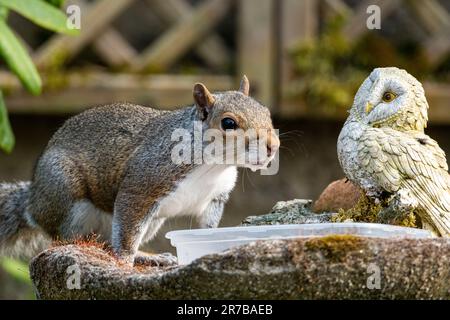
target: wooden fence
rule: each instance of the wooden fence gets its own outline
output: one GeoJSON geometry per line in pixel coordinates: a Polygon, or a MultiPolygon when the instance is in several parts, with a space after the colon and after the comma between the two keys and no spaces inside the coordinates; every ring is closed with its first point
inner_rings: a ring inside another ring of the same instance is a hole
{"type": "MultiPolygon", "coordinates": [[[[349,17],[344,33],[352,42],[371,31],[366,28],[367,8],[370,4],[378,4],[382,11],[382,19],[388,19],[391,14],[405,6],[427,35],[421,44],[425,48],[428,59],[433,65],[438,65],[450,52],[450,20],[448,10],[437,0],[363,0],[351,8],[344,0],[209,0],[198,1],[176,0],[98,0],[90,2],[79,0],[67,3],[80,5],[82,14],[81,32],[79,36],[53,35],[29,50],[44,79],[44,93],[37,98],[25,93],[16,78],[4,70],[0,72],[0,87],[6,92],[8,109],[13,113],[74,113],[90,106],[117,100],[125,100],[162,108],[171,108],[190,103],[193,82],[202,81],[213,90],[226,90],[237,87],[240,76],[244,73],[250,78],[253,95],[270,107],[274,113],[282,117],[328,117],[340,119],[346,116],[345,110],[324,110],[307,106],[300,101],[290,99],[285,90],[293,76],[288,50],[300,41],[318,37],[322,16],[336,13],[345,14],[349,17]],[[136,18],[136,12],[143,16],[137,23],[148,24],[148,32],[153,34],[147,46],[138,49],[129,40],[133,38],[117,21],[129,20],[130,25],[136,18]],[[178,70],[176,65],[188,54],[199,58],[200,69],[191,74],[178,70]],[[217,31],[221,25],[233,20],[234,32],[232,43],[217,31]],[[86,63],[83,54],[87,50],[94,54],[95,59],[86,63]]],[[[450,123],[450,85],[438,83],[425,83],[427,95],[431,105],[430,116],[432,121],[450,123]]]]}

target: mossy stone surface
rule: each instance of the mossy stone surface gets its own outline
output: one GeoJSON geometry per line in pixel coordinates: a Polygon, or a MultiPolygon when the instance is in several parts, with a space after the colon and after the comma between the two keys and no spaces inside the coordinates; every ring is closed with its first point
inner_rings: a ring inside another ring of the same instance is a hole
{"type": "MultiPolygon", "coordinates": [[[[145,267],[130,268],[119,264],[104,247],[93,244],[65,244],[46,250],[32,260],[30,269],[37,296],[43,299],[450,299],[450,239],[442,238],[420,239],[392,238],[386,239],[361,237],[350,235],[331,235],[323,237],[299,238],[295,239],[258,241],[217,254],[208,255],[198,259],[187,265],[167,268],[145,267]],[[69,288],[67,283],[73,280],[74,270],[79,271],[80,289],[69,288]]],[[[312,201],[298,199],[277,203],[269,214],[249,217],[243,221],[243,225],[310,223],[330,222],[336,218],[336,214],[317,214],[311,211],[312,201]]],[[[363,201],[359,204],[369,211],[371,204],[363,201]]],[[[372,217],[376,221],[379,211],[374,210],[372,217]]],[[[357,212],[352,210],[354,219],[357,212]]]]}
{"type": "Polygon", "coordinates": [[[372,199],[368,198],[365,194],[361,196],[356,205],[352,208],[347,210],[341,209],[331,219],[332,222],[342,222],[349,221],[358,222],[381,223],[416,228],[420,228],[421,226],[420,218],[413,208],[399,208],[391,204],[387,201],[381,201],[377,203],[372,199]]]}
{"type": "Polygon", "coordinates": [[[40,299],[450,299],[450,239],[439,238],[431,239],[385,239],[348,236],[328,236],[320,238],[310,238],[256,242],[229,250],[223,253],[205,256],[187,265],[165,269],[155,268],[126,268],[99,247],[93,246],[66,245],[49,249],[34,258],[31,264],[31,276],[40,299]],[[69,289],[67,283],[73,274],[74,265],[80,273],[80,289],[69,289]],[[375,276],[379,277],[379,289],[369,286],[375,276]]]}

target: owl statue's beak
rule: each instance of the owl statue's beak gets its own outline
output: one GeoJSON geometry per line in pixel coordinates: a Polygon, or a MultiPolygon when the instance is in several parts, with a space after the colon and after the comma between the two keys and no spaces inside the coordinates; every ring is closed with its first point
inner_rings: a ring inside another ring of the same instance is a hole
{"type": "Polygon", "coordinates": [[[365,109],[366,114],[369,114],[372,110],[374,107],[370,102],[367,102],[365,109]]]}

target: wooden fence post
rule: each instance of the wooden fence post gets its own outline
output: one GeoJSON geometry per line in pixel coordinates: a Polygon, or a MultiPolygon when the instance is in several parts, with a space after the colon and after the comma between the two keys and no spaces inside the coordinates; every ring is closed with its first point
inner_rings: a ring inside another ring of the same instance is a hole
{"type": "Polygon", "coordinates": [[[238,38],[238,63],[240,76],[245,73],[250,81],[251,95],[270,108],[274,108],[275,98],[275,92],[274,81],[276,74],[276,46],[275,39],[276,1],[272,0],[239,0],[238,7],[239,31],[237,36],[238,38]]]}
{"type": "Polygon", "coordinates": [[[297,113],[299,108],[305,107],[300,105],[301,102],[297,99],[293,102],[288,98],[286,92],[293,75],[293,67],[289,53],[290,49],[294,46],[302,42],[313,39],[317,36],[319,23],[318,19],[319,7],[319,0],[305,0],[301,1],[293,0],[281,0],[281,14],[282,18],[280,21],[281,25],[280,34],[280,74],[280,113],[287,116],[297,113]]]}

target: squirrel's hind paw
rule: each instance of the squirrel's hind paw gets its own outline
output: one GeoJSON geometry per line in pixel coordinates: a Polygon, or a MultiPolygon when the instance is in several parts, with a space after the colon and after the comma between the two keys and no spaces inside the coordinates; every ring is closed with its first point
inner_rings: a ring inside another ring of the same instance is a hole
{"type": "Polygon", "coordinates": [[[134,265],[144,266],[161,267],[166,267],[173,266],[177,265],[177,258],[173,255],[170,253],[153,254],[149,254],[139,253],[134,259],[134,265]]]}

